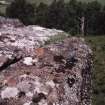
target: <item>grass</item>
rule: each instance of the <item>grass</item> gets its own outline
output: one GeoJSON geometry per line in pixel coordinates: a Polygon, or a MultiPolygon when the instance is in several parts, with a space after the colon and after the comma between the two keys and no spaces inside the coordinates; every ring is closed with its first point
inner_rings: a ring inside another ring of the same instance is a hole
{"type": "Polygon", "coordinates": [[[93,104],[91,105],[105,105],[105,37],[104,35],[102,36],[91,36],[85,37],[86,40],[91,47],[93,51],[94,57],[94,62],[93,77],[93,104]]]}
{"type": "Polygon", "coordinates": [[[0,13],[5,14],[5,12],[6,6],[2,5],[0,5],[0,13]]]}
{"type": "Polygon", "coordinates": [[[45,45],[55,43],[61,42],[65,39],[69,37],[71,35],[67,36],[69,35],[65,33],[61,33],[55,36],[50,36],[48,41],[45,42],[45,45]]]}

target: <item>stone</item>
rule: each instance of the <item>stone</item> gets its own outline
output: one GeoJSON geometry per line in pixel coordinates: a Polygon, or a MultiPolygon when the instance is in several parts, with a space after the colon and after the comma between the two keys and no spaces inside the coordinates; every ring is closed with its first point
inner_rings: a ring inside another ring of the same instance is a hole
{"type": "Polygon", "coordinates": [[[83,38],[79,37],[80,38],[74,37],[65,37],[65,39],[60,42],[45,45],[45,42],[49,40],[51,38],[49,37],[54,37],[57,35],[63,35],[67,36],[68,34],[60,30],[46,28],[35,25],[31,25],[27,26],[23,25],[18,20],[6,19],[7,18],[0,17],[0,81],[1,85],[0,92],[0,98],[3,100],[6,98],[8,101],[2,101],[5,103],[9,103],[6,105],[91,105],[91,81],[92,55],[92,51],[83,38]],[[18,24],[19,23],[21,25],[16,25],[16,23],[18,24]]]}
{"type": "Polygon", "coordinates": [[[31,105],[31,102],[27,102],[22,105],[31,105]]]}
{"type": "Polygon", "coordinates": [[[33,93],[31,92],[29,92],[25,94],[27,95],[25,96],[29,97],[33,97],[33,93]]]}
{"type": "Polygon", "coordinates": [[[7,98],[15,98],[18,94],[19,90],[17,88],[13,87],[8,87],[1,92],[1,97],[2,99],[7,98]]]}
{"type": "Polygon", "coordinates": [[[23,63],[29,66],[33,65],[33,59],[30,57],[25,57],[23,63]]]}
{"type": "Polygon", "coordinates": [[[22,81],[24,82],[20,82],[17,84],[17,88],[21,91],[25,92],[25,93],[29,92],[30,88],[31,88],[31,84],[30,84],[26,81],[22,81]]]}
{"type": "Polygon", "coordinates": [[[8,100],[6,99],[0,99],[0,105],[8,105],[8,100]]]}
{"type": "Polygon", "coordinates": [[[24,26],[22,22],[21,22],[17,19],[13,19],[7,18],[0,16],[0,27],[8,27],[6,26],[11,27],[23,27],[24,26]]]}
{"type": "Polygon", "coordinates": [[[0,67],[9,59],[5,56],[2,56],[1,54],[0,59],[0,67]]]}
{"type": "Polygon", "coordinates": [[[47,85],[51,86],[53,89],[55,87],[55,83],[51,80],[52,81],[47,81],[46,84],[47,85]]]}

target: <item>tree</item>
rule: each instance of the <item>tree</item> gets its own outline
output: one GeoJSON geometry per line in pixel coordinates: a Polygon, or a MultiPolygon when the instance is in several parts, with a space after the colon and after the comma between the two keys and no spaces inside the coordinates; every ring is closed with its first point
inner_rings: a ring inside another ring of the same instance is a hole
{"type": "Polygon", "coordinates": [[[78,27],[79,25],[78,32],[78,33],[84,36],[85,34],[85,14],[86,8],[86,4],[82,2],[78,2],[76,10],[77,19],[79,24],[78,27]]]}
{"type": "Polygon", "coordinates": [[[48,14],[47,17],[48,23],[48,27],[50,28],[54,27],[52,28],[63,29],[64,29],[65,17],[65,5],[64,0],[58,0],[60,1],[53,0],[52,4],[49,6],[48,14]]]}
{"type": "Polygon", "coordinates": [[[100,27],[100,32],[99,33],[104,35],[105,33],[105,5],[99,15],[98,20],[99,20],[98,23],[100,24],[98,24],[100,27]]]}
{"type": "Polygon", "coordinates": [[[79,6],[79,2],[76,0],[70,0],[68,4],[66,6],[67,13],[66,17],[67,15],[66,23],[66,27],[68,31],[72,34],[76,34],[80,32],[80,15],[81,11],[77,11],[80,10],[79,6]]]}
{"type": "Polygon", "coordinates": [[[6,15],[9,17],[13,18],[17,18],[21,20],[24,24],[33,24],[34,16],[35,18],[34,13],[35,13],[33,5],[28,3],[28,2],[25,1],[27,0],[14,0],[6,9],[6,15]]]}
{"type": "Polygon", "coordinates": [[[35,20],[35,24],[38,24],[42,26],[46,27],[48,23],[47,22],[47,17],[48,9],[48,5],[44,4],[45,3],[40,3],[37,7],[35,12],[36,14],[35,20]]]}
{"type": "Polygon", "coordinates": [[[87,5],[85,17],[86,17],[86,33],[89,34],[97,34],[99,30],[99,16],[101,11],[101,7],[102,7],[100,3],[96,1],[94,1],[87,4],[87,5]]]}

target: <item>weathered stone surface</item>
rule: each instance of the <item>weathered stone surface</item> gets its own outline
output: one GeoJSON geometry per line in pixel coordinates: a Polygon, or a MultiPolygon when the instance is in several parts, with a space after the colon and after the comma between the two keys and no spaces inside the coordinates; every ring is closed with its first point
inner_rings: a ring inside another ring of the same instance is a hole
{"type": "Polygon", "coordinates": [[[92,52],[88,45],[87,46],[84,40],[85,39],[73,37],[65,39],[64,41],[54,44],[47,45],[43,47],[39,46],[45,42],[43,41],[48,40],[44,37],[47,37],[55,35],[60,32],[62,33],[62,31],[56,30],[47,29],[35,26],[27,26],[19,27],[5,25],[7,26],[6,28],[2,27],[0,30],[0,84],[1,82],[0,91],[1,99],[0,99],[2,103],[6,103],[6,105],[91,105],[91,80],[92,52]],[[12,88],[17,90],[17,93],[16,91],[10,94],[9,93],[10,92],[12,88]],[[10,95],[7,95],[9,96],[4,95],[5,91],[10,95]],[[10,91],[6,91],[8,89],[10,89],[10,91]],[[37,35],[41,37],[36,37],[37,35]],[[36,44],[37,41],[39,45],[36,44]],[[6,100],[4,99],[7,98],[6,100]]]}
{"type": "Polygon", "coordinates": [[[23,27],[24,26],[22,22],[21,22],[17,19],[11,19],[3,17],[0,16],[0,29],[2,27],[6,28],[4,27],[23,27]]]}
{"type": "Polygon", "coordinates": [[[18,92],[19,92],[17,88],[14,87],[10,88],[12,87],[7,87],[6,89],[1,92],[1,97],[2,99],[7,98],[15,98],[17,96],[18,92]]]}

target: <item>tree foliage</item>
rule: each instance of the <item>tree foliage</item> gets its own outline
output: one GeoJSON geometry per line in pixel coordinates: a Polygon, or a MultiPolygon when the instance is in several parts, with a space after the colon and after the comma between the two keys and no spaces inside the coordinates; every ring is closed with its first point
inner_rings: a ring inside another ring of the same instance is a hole
{"type": "Polygon", "coordinates": [[[37,7],[35,13],[36,14],[34,20],[35,18],[35,23],[33,24],[39,24],[37,25],[45,26],[46,28],[47,23],[47,19],[48,9],[48,5],[44,4],[45,3],[40,3],[37,7]]]}
{"type": "Polygon", "coordinates": [[[7,7],[6,11],[6,15],[9,17],[14,18],[18,18],[25,24],[32,24],[33,22],[34,15],[35,11],[34,13],[34,9],[33,5],[30,4],[25,1],[27,0],[15,0],[7,7]]]}
{"type": "Polygon", "coordinates": [[[23,23],[28,24],[35,24],[50,28],[54,28],[61,29],[65,31],[69,32],[72,34],[81,34],[81,26],[82,22],[81,20],[84,16],[84,31],[85,35],[90,35],[88,34],[94,35],[101,34],[105,34],[105,28],[104,30],[105,24],[104,20],[105,16],[105,7],[102,6],[99,2],[95,1],[87,3],[85,3],[75,0],[71,0],[67,3],[64,2],[64,0],[53,0],[53,2],[49,5],[43,4],[45,3],[40,3],[38,6],[27,3],[26,0],[15,0],[8,6],[6,12],[7,16],[14,18],[19,18],[23,23]]]}

